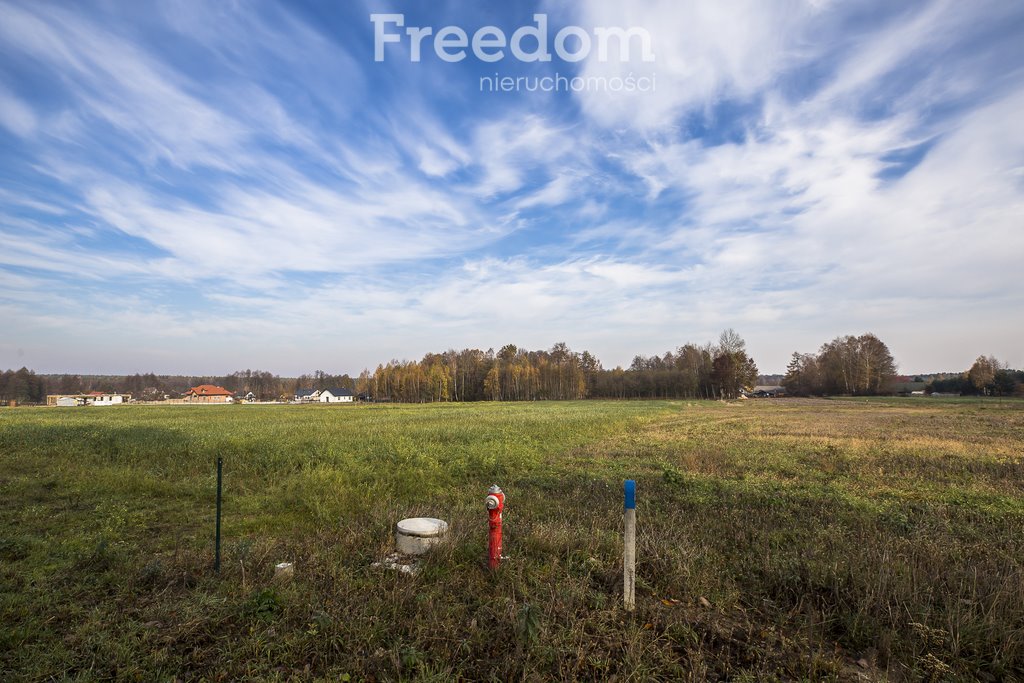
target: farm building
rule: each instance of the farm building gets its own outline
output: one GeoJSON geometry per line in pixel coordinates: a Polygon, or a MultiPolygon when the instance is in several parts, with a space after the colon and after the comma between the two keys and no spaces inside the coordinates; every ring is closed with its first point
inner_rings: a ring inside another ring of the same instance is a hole
{"type": "Polygon", "coordinates": [[[314,402],[318,400],[320,392],[318,390],[308,389],[297,389],[294,395],[294,400],[298,402],[314,402]]]}
{"type": "Polygon", "coordinates": [[[331,388],[320,391],[317,400],[322,403],[353,402],[354,396],[350,390],[341,388],[331,388]]]}
{"type": "Polygon", "coordinates": [[[185,397],[185,402],[202,403],[232,403],[234,400],[233,393],[219,386],[205,384],[190,388],[185,397]]]}
{"type": "Polygon", "coordinates": [[[129,402],[131,398],[131,394],[107,393],[95,391],[83,394],[47,395],[47,406],[71,407],[76,406],[107,406],[125,404],[129,402]]]}

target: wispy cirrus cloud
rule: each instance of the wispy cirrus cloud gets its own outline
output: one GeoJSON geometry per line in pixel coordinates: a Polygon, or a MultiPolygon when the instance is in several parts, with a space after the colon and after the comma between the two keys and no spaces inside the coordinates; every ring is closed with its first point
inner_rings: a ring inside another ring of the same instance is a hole
{"type": "Polygon", "coordinates": [[[0,82],[0,125],[18,137],[27,137],[35,132],[38,122],[33,108],[9,91],[0,82]]]}

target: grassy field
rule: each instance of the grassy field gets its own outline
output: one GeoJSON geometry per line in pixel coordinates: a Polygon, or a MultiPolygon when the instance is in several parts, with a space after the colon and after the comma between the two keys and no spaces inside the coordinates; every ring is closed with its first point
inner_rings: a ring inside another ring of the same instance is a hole
{"type": "Polygon", "coordinates": [[[452,405],[127,407],[75,409],[0,408],[0,680],[680,680],[1024,680],[1024,402],[903,400],[839,401],[782,399],[733,404],[693,402],[590,402],[452,405]],[[370,566],[387,552],[396,520],[421,515],[442,517],[452,524],[450,543],[428,556],[415,578],[370,566]],[[622,479],[638,480],[638,608],[632,616],[621,609],[622,479]],[[484,497],[491,482],[507,493],[505,552],[511,557],[494,576],[481,568],[486,541],[484,497]],[[212,573],[216,456],[224,457],[224,561],[220,575],[212,573]],[[273,564],[295,562],[294,582],[273,583],[273,564]]]}

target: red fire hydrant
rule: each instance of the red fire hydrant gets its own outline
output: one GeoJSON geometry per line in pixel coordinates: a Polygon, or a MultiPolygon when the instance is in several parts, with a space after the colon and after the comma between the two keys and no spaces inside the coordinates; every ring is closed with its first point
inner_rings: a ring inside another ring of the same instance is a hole
{"type": "Polygon", "coordinates": [[[500,487],[496,485],[492,485],[485,500],[486,507],[489,512],[489,533],[488,556],[488,567],[492,570],[497,569],[501,561],[502,547],[502,513],[505,501],[505,495],[500,487]]]}

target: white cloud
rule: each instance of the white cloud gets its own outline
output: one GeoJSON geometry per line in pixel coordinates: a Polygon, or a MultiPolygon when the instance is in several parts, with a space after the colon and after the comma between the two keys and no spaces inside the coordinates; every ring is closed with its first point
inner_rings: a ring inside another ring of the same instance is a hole
{"type": "Polygon", "coordinates": [[[655,63],[643,62],[639,50],[633,50],[630,62],[589,60],[583,63],[582,77],[605,77],[656,74],[656,91],[630,94],[592,90],[581,92],[580,100],[586,114],[601,124],[613,127],[624,126],[655,130],[672,126],[679,114],[692,107],[700,112],[724,97],[747,98],[773,85],[778,76],[793,66],[813,59],[826,48],[809,40],[809,33],[821,11],[820,4],[798,0],[778,2],[697,0],[682,3],[671,0],[623,3],[612,0],[588,0],[573,6],[572,19],[582,26],[638,27],[646,30],[653,38],[655,63]]]}
{"type": "Polygon", "coordinates": [[[573,176],[568,173],[563,173],[557,176],[546,185],[537,191],[522,198],[515,204],[519,210],[543,206],[557,206],[563,204],[573,197],[575,184],[573,176]]]}
{"type": "Polygon", "coordinates": [[[27,104],[8,90],[0,82],[0,124],[14,134],[21,137],[27,137],[33,134],[37,127],[37,117],[32,107],[27,104]]]}
{"type": "Polygon", "coordinates": [[[290,270],[303,271],[352,272],[386,263],[450,254],[494,240],[501,233],[476,215],[472,206],[430,188],[398,178],[391,188],[375,187],[364,190],[355,198],[307,181],[278,188],[273,192],[230,186],[221,189],[216,207],[205,208],[174,198],[155,196],[119,182],[100,178],[86,191],[87,206],[98,218],[128,234],[142,238],[173,255],[187,271],[227,278],[290,270]]]}
{"type": "Polygon", "coordinates": [[[537,172],[547,173],[550,168],[558,168],[571,153],[578,150],[576,137],[571,130],[553,125],[538,115],[522,115],[517,113],[481,125],[475,130],[473,158],[484,174],[474,190],[479,196],[487,198],[510,193],[520,189],[528,182],[529,176],[537,172]]]}

